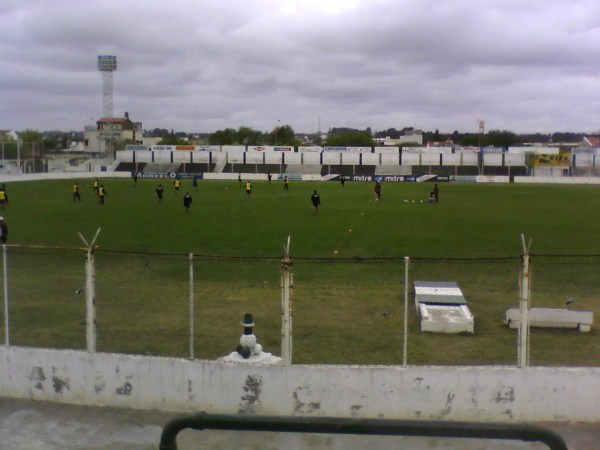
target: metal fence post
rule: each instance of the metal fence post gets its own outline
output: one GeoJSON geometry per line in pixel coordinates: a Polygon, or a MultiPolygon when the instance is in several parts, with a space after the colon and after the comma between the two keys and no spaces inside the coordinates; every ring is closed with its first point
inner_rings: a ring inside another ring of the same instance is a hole
{"type": "Polygon", "coordinates": [[[5,345],[8,346],[10,345],[9,330],[9,318],[8,295],[8,288],[7,265],[7,248],[6,244],[3,244],[3,295],[4,299],[5,331],[5,345]]]}
{"type": "Polygon", "coordinates": [[[194,286],[193,265],[194,257],[193,253],[189,253],[189,276],[190,280],[189,303],[189,341],[190,355],[190,359],[194,359],[194,286]]]}
{"type": "Polygon", "coordinates": [[[404,259],[405,265],[405,275],[404,282],[405,286],[404,293],[404,321],[403,344],[403,366],[407,366],[407,353],[408,331],[408,311],[409,281],[409,271],[410,257],[406,256],[404,259]]]}

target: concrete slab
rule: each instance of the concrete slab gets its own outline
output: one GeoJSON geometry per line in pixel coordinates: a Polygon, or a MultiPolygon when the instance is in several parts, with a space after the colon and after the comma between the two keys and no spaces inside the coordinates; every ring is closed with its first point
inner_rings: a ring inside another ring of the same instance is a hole
{"type": "MultiPolygon", "coordinates": [[[[585,310],[573,310],[561,308],[529,308],[529,319],[530,327],[551,328],[570,328],[577,329],[582,332],[589,332],[593,323],[593,311],[585,310]]],[[[504,323],[509,325],[510,328],[519,328],[521,323],[521,311],[519,307],[510,307],[505,312],[504,323]]]]}
{"type": "Polygon", "coordinates": [[[425,281],[414,281],[415,297],[415,305],[421,318],[421,331],[444,333],[449,333],[474,332],[474,317],[467,306],[467,302],[460,288],[455,282],[425,281]]]}
{"type": "Polygon", "coordinates": [[[421,318],[421,331],[444,333],[460,333],[465,332],[470,333],[474,333],[474,317],[466,305],[432,305],[423,303],[419,303],[419,310],[421,318]]]}
{"type": "MultiPolygon", "coordinates": [[[[96,408],[27,400],[0,398],[0,448],[4,450],[77,450],[89,449],[136,450],[157,450],[163,425],[180,414],[175,412],[142,411],[120,408],[96,408]]],[[[177,443],[180,450],[195,449],[228,450],[232,449],[245,450],[252,449],[321,450],[357,450],[367,448],[374,450],[405,448],[425,450],[535,450],[548,449],[544,444],[501,440],[431,438],[278,433],[207,430],[203,431],[185,430],[178,435],[177,443]]],[[[595,448],[600,440],[600,424],[590,423],[536,423],[558,433],[564,438],[570,450],[587,450],[595,448]]]]}

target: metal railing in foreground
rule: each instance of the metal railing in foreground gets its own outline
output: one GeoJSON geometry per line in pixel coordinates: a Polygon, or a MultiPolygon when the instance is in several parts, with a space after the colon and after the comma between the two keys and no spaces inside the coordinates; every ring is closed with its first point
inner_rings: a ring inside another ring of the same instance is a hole
{"type": "Polygon", "coordinates": [[[548,429],[528,424],[510,424],[463,422],[372,419],[287,417],[277,416],[259,416],[215,415],[204,413],[195,413],[172,419],[163,427],[159,450],[177,450],[176,438],[179,432],[189,428],[197,430],[215,429],[222,430],[311,433],[403,436],[465,438],[507,440],[544,443],[552,450],[568,450],[566,443],[560,435],[548,429]]]}

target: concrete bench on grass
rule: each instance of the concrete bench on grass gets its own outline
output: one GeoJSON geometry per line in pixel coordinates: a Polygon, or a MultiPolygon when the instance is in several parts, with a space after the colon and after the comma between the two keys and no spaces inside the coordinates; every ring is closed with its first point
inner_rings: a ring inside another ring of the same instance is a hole
{"type": "MultiPolygon", "coordinates": [[[[555,308],[531,308],[529,311],[529,319],[530,327],[559,328],[572,328],[577,329],[582,332],[589,332],[593,323],[593,311],[581,310],[575,310],[555,308]]],[[[506,310],[504,321],[511,328],[519,328],[521,323],[521,311],[519,307],[511,307],[506,310]]]]}
{"type": "Polygon", "coordinates": [[[423,303],[419,303],[419,311],[421,318],[421,331],[444,333],[474,333],[474,316],[466,305],[432,305],[423,303]]]}

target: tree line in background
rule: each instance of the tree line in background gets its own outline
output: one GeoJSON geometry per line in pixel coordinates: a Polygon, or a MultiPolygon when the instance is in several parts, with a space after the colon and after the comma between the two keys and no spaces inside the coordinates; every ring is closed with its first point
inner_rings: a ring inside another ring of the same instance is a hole
{"type": "MultiPolygon", "coordinates": [[[[162,138],[159,144],[168,145],[184,144],[194,139],[210,145],[279,145],[283,146],[302,145],[341,146],[372,146],[377,145],[376,139],[396,139],[414,132],[414,128],[408,127],[399,130],[392,128],[373,132],[369,126],[364,130],[342,127],[330,128],[324,138],[318,133],[297,134],[290,125],[277,126],[270,132],[264,133],[245,126],[240,127],[236,130],[232,128],[228,128],[211,133],[200,135],[177,133],[163,129],[155,129],[147,132],[148,136],[162,138]]],[[[424,144],[430,141],[439,142],[451,141],[455,144],[463,146],[484,146],[505,147],[535,142],[540,144],[559,143],[578,143],[583,141],[584,134],[571,132],[546,134],[539,133],[529,134],[518,134],[505,130],[492,130],[480,136],[478,133],[461,133],[457,131],[450,133],[441,133],[437,131],[422,131],[424,144]]],[[[418,146],[422,144],[410,142],[403,142],[402,146],[418,146]]]]}
{"type": "MultiPolygon", "coordinates": [[[[175,145],[191,143],[209,145],[252,145],[290,146],[307,145],[332,146],[377,146],[377,139],[397,139],[415,132],[411,126],[398,130],[394,128],[373,131],[368,127],[364,130],[342,127],[331,128],[323,136],[319,133],[296,133],[292,127],[288,124],[277,126],[270,132],[262,132],[247,126],[242,126],[237,129],[227,128],[210,133],[203,134],[180,132],[159,128],[144,131],[144,136],[161,138],[159,145],[175,145]]],[[[529,143],[547,144],[552,143],[581,143],[585,134],[568,132],[547,134],[538,133],[530,134],[518,134],[505,130],[493,130],[481,135],[477,133],[461,133],[457,131],[450,133],[440,133],[438,129],[434,131],[423,131],[423,145],[430,141],[441,142],[451,141],[455,144],[463,146],[483,146],[506,147],[529,143]]],[[[83,141],[83,132],[39,131],[29,129],[17,133],[21,142],[28,143],[27,149],[30,156],[34,154],[38,157],[47,153],[60,152],[69,148],[71,143],[83,141]]],[[[19,150],[15,142],[10,142],[10,138],[2,137],[4,158],[16,158],[19,150]]],[[[120,149],[134,142],[122,141],[115,144],[115,148],[120,149]]],[[[420,146],[418,142],[403,142],[401,146],[420,146]]]]}

